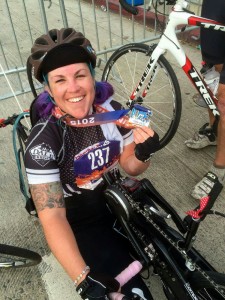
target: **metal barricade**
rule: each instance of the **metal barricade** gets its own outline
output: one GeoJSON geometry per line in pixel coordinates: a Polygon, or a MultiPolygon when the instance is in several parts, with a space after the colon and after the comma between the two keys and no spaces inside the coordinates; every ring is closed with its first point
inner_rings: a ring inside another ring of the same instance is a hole
{"type": "MultiPolygon", "coordinates": [[[[147,42],[152,41],[158,38],[156,18],[152,10],[147,11],[148,1],[143,5],[138,16],[132,16],[122,10],[117,0],[33,0],[1,0],[0,13],[1,11],[0,26],[0,62],[1,66],[0,71],[0,100],[9,98],[14,95],[20,95],[31,91],[26,76],[26,60],[30,53],[30,49],[36,37],[52,28],[73,27],[78,31],[83,32],[91,41],[101,62],[107,60],[107,54],[115,50],[123,44],[134,41],[143,42],[147,42]],[[3,78],[7,76],[12,86],[11,91],[3,78]]],[[[199,0],[192,0],[193,5],[200,7],[199,0]]]]}

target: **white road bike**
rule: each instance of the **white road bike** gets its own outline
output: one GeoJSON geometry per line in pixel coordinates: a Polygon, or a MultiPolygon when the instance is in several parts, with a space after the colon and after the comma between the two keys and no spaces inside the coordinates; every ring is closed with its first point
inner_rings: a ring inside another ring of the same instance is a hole
{"type": "MultiPolygon", "coordinates": [[[[187,10],[188,2],[183,0],[171,1],[176,3],[168,17],[168,21],[166,27],[157,44],[148,45],[141,43],[133,43],[127,44],[121,47],[113,53],[107,62],[102,75],[102,80],[110,82],[114,87],[116,95],[115,99],[123,104],[123,106],[130,106],[134,103],[144,104],[144,106],[150,108],[153,113],[151,120],[152,128],[159,134],[160,138],[161,148],[168,144],[175,134],[179,125],[182,108],[182,103],[180,87],[177,77],[171,65],[165,57],[164,54],[168,51],[172,54],[180,66],[186,74],[215,116],[218,122],[219,114],[217,107],[217,99],[212,93],[201,76],[185,53],[177,37],[177,29],[179,25],[189,25],[202,27],[216,30],[225,31],[225,25],[210,19],[202,18],[187,10]]],[[[128,5],[124,0],[120,0],[121,5],[128,11],[134,14],[138,13],[137,7],[128,5]]],[[[184,26],[181,30],[185,30],[184,26]]]]}

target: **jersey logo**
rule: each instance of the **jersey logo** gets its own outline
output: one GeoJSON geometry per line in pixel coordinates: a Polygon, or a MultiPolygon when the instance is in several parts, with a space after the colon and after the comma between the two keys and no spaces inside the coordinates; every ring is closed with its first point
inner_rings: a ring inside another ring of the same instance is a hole
{"type": "Polygon", "coordinates": [[[29,150],[31,156],[33,160],[37,162],[37,163],[43,167],[49,163],[51,161],[55,160],[55,155],[51,148],[48,144],[43,143],[41,144],[36,146],[29,150]]]}

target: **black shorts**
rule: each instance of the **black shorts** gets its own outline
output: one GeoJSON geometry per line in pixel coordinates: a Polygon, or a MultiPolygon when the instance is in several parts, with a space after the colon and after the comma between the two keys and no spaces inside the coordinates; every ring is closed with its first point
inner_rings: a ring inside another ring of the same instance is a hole
{"type": "MultiPolygon", "coordinates": [[[[223,64],[223,69],[221,73],[220,82],[225,84],[225,32],[207,29],[201,28],[201,47],[203,60],[210,64],[223,64]]],[[[203,0],[202,9],[202,17],[212,19],[225,24],[225,0],[203,0]]]]}
{"type": "MultiPolygon", "coordinates": [[[[107,274],[113,277],[117,275],[131,263],[134,259],[130,257],[131,248],[127,239],[123,237],[113,229],[113,225],[115,218],[110,212],[106,205],[106,201],[100,188],[94,191],[90,191],[81,195],[77,195],[74,199],[66,199],[67,213],[67,218],[74,233],[80,251],[85,261],[90,267],[93,272],[107,274]],[[70,201],[74,201],[73,205],[70,201]]],[[[130,297],[132,296],[131,292],[132,288],[136,287],[142,290],[147,300],[152,300],[153,299],[149,290],[139,274],[122,287],[123,293],[130,297]]]]}
{"type": "MultiPolygon", "coordinates": [[[[134,259],[130,255],[130,249],[129,245],[125,239],[121,236],[106,225],[96,225],[89,228],[84,231],[80,231],[79,233],[75,234],[80,251],[87,264],[88,264],[93,272],[98,273],[107,274],[113,277],[117,275],[129,265],[134,259]]],[[[128,296],[128,297],[132,297],[132,292],[131,292],[133,288],[139,288],[144,294],[146,299],[151,300],[153,299],[150,292],[148,288],[142,279],[140,275],[136,275],[126,284],[122,287],[121,292],[128,296]]]]}

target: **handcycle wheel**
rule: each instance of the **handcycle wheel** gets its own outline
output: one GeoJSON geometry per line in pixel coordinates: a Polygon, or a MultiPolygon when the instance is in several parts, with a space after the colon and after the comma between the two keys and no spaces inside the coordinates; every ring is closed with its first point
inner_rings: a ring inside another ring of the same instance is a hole
{"type": "Polygon", "coordinates": [[[42,259],[40,255],[38,253],[25,249],[17,247],[12,246],[10,245],[0,244],[0,269],[3,268],[12,268],[27,267],[36,265],[40,263],[42,259]]]}
{"type": "MultiPolygon", "coordinates": [[[[161,55],[157,63],[157,72],[153,80],[149,90],[146,96],[143,100],[139,97],[137,102],[142,104],[146,107],[151,109],[153,113],[151,120],[151,127],[159,134],[160,140],[161,148],[168,144],[175,134],[177,130],[180,121],[182,105],[181,100],[181,94],[179,84],[176,76],[171,66],[164,56],[161,55]]],[[[115,100],[121,103],[125,108],[127,102],[130,98],[130,96],[140,80],[152,52],[148,45],[135,43],[131,43],[123,46],[114,52],[107,62],[102,75],[102,80],[111,83],[115,91],[115,100]]],[[[143,88],[147,85],[144,82],[143,88]]]]}
{"type": "MultiPolygon", "coordinates": [[[[220,300],[225,299],[225,297],[220,294],[209,282],[208,280],[201,275],[196,273],[189,279],[191,287],[197,296],[199,300],[220,300]]],[[[218,285],[220,290],[225,294],[225,274],[223,274],[215,272],[206,272],[209,277],[218,285]]]]}

